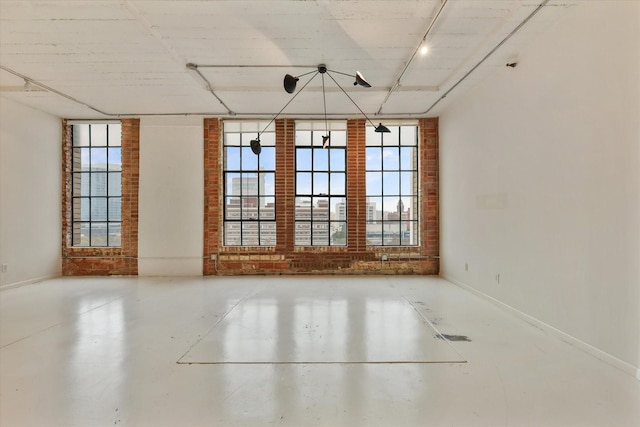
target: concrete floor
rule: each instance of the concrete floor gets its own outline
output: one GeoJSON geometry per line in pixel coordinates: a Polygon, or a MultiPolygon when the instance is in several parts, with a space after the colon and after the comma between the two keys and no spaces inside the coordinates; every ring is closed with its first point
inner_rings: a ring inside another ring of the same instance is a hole
{"type": "Polygon", "coordinates": [[[63,278],[0,291],[0,426],[8,426],[351,426],[640,426],[640,382],[480,298],[436,277],[330,277],[140,278],[63,278]]]}

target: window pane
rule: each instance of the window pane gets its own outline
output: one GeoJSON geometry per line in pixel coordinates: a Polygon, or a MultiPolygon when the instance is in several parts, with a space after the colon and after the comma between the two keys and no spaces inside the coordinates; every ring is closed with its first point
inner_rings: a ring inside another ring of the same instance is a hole
{"type": "Polygon", "coordinates": [[[415,195],[417,188],[417,173],[413,172],[400,172],[400,189],[402,195],[415,195]]]}
{"type": "Polygon", "coordinates": [[[90,196],[90,186],[91,174],[87,172],[85,173],[72,173],[73,185],[73,196],[90,196]]]}
{"type": "Polygon", "coordinates": [[[107,172],[101,172],[99,173],[91,173],[90,181],[90,196],[107,196],[107,172]]]}
{"type": "Polygon", "coordinates": [[[107,198],[91,198],[91,220],[96,221],[107,221],[107,198]]]}
{"type": "Polygon", "coordinates": [[[372,196],[382,195],[382,172],[366,172],[366,183],[367,195],[374,195],[372,196]]]}
{"type": "Polygon", "coordinates": [[[122,206],[121,198],[108,198],[108,217],[109,221],[121,221],[121,209],[122,211],[121,204],[122,206]]]}
{"type": "Polygon", "coordinates": [[[311,217],[311,205],[312,197],[296,197],[295,202],[295,210],[294,212],[295,220],[309,220],[311,217]]]}
{"type": "Polygon", "coordinates": [[[311,133],[307,131],[296,131],[295,140],[296,147],[297,146],[311,146],[311,133]]]}
{"type": "Polygon", "coordinates": [[[103,124],[98,124],[96,125],[90,125],[91,141],[91,146],[107,146],[107,126],[103,124]]]}
{"type": "Polygon", "coordinates": [[[416,157],[416,153],[417,149],[414,147],[400,147],[400,165],[401,169],[406,170],[417,170],[416,157]]]}
{"type": "Polygon", "coordinates": [[[107,148],[91,148],[91,170],[96,171],[107,170],[107,148]]]}
{"type": "Polygon", "coordinates": [[[383,172],[383,195],[400,195],[400,184],[399,180],[400,176],[398,172],[383,172]]]}
{"type": "Polygon", "coordinates": [[[275,222],[260,222],[260,244],[264,246],[264,245],[273,246],[276,244],[276,231],[275,222]]]}
{"type": "Polygon", "coordinates": [[[259,224],[257,221],[253,222],[246,221],[248,222],[242,222],[242,246],[259,246],[259,224]]]}
{"type": "Polygon", "coordinates": [[[384,133],[378,134],[382,136],[382,145],[385,146],[395,146],[399,145],[399,130],[397,126],[388,126],[388,127],[391,132],[389,133],[384,133]]]}
{"type": "Polygon", "coordinates": [[[240,147],[225,147],[224,149],[225,155],[224,160],[225,158],[225,170],[240,170],[240,147]]]}
{"type": "Polygon", "coordinates": [[[237,246],[241,245],[241,222],[226,222],[224,225],[224,244],[227,246],[237,246]]]}
{"type": "Polygon", "coordinates": [[[366,126],[365,132],[366,144],[368,146],[380,146],[381,144],[382,136],[383,134],[375,132],[375,128],[371,126],[366,126]]]}
{"type": "Polygon", "coordinates": [[[346,195],[346,177],[345,173],[330,173],[330,195],[346,195]]]}
{"type": "Polygon", "coordinates": [[[400,240],[400,221],[385,221],[383,229],[383,245],[400,245],[401,241],[400,240]]]}
{"type": "Polygon", "coordinates": [[[331,149],[327,151],[329,151],[330,165],[330,171],[346,171],[346,151],[343,149],[331,149]]]}
{"type": "Polygon", "coordinates": [[[106,222],[102,222],[98,223],[93,221],[90,226],[91,239],[91,246],[107,246],[107,238],[108,228],[106,222]]]}
{"type": "Polygon", "coordinates": [[[231,146],[240,146],[240,134],[238,133],[225,133],[224,136],[224,145],[231,146]]]}
{"type": "Polygon", "coordinates": [[[410,126],[400,126],[401,142],[400,140],[401,145],[411,145],[415,146],[417,143],[417,128],[414,124],[410,126]]]}
{"type": "Polygon", "coordinates": [[[333,147],[345,147],[347,144],[347,133],[344,131],[331,131],[330,134],[330,146],[333,147]]]}
{"type": "Polygon", "coordinates": [[[317,245],[324,246],[329,246],[329,236],[328,223],[324,222],[314,222],[312,226],[312,245],[317,246],[317,245]]]}
{"type": "MultiPolygon", "coordinates": [[[[275,132],[263,132],[261,136],[260,137],[260,142],[263,149],[269,147],[275,147],[276,137],[275,132]]],[[[250,143],[250,139],[251,140],[255,138],[248,138],[248,142],[250,143]]]]}
{"type": "Polygon", "coordinates": [[[315,221],[328,221],[330,218],[329,199],[324,197],[314,197],[313,200],[314,200],[312,210],[312,219],[315,221]]]}
{"type": "Polygon", "coordinates": [[[237,173],[226,173],[226,195],[240,195],[242,187],[241,182],[241,174],[237,173]]]}
{"type": "Polygon", "coordinates": [[[366,227],[366,236],[368,245],[382,245],[382,221],[370,221],[372,222],[367,222],[366,227]]]}
{"type": "Polygon", "coordinates": [[[244,196],[248,195],[249,196],[255,196],[259,194],[259,190],[261,185],[263,185],[260,180],[258,174],[254,173],[242,173],[241,178],[242,185],[241,194],[244,196]]]}
{"type": "Polygon", "coordinates": [[[253,153],[250,147],[243,146],[241,149],[241,167],[243,171],[254,170],[258,170],[258,156],[253,153]]]}
{"type": "Polygon", "coordinates": [[[122,167],[121,148],[108,148],[108,170],[121,171],[122,167]]]}
{"type": "Polygon", "coordinates": [[[72,142],[74,147],[87,147],[90,145],[89,128],[89,124],[83,125],[73,125],[72,138],[72,142]]]}
{"type": "Polygon", "coordinates": [[[296,175],[296,194],[303,195],[310,195],[312,192],[312,173],[306,172],[298,172],[296,175]]]}
{"type": "Polygon", "coordinates": [[[416,200],[417,200],[417,197],[403,197],[402,199],[404,211],[402,218],[404,220],[418,220],[417,214],[418,212],[416,200]]]}
{"type": "Polygon", "coordinates": [[[72,148],[72,162],[71,166],[73,171],[86,171],[90,170],[90,148],[72,148]]]}
{"type": "Polygon", "coordinates": [[[328,177],[329,177],[328,173],[316,172],[313,175],[313,195],[328,195],[329,190],[328,181],[328,177]]]}
{"type": "Polygon", "coordinates": [[[108,124],[108,145],[114,147],[121,146],[121,134],[122,132],[121,128],[121,124],[108,124]]]}
{"type": "Polygon", "coordinates": [[[366,169],[371,171],[378,170],[382,170],[382,149],[379,147],[366,147],[366,169]]]}
{"type": "Polygon", "coordinates": [[[418,225],[417,221],[410,221],[408,222],[403,222],[402,225],[403,231],[401,237],[401,245],[419,245],[418,236],[418,225]]]}
{"type": "Polygon", "coordinates": [[[269,196],[275,196],[275,173],[260,173],[261,178],[260,195],[269,196]]]}
{"type": "Polygon", "coordinates": [[[384,170],[397,170],[400,168],[399,155],[399,149],[396,147],[385,147],[382,151],[382,157],[383,161],[382,162],[384,170]]]}
{"type": "Polygon", "coordinates": [[[241,201],[240,197],[225,197],[225,219],[229,219],[234,220],[240,219],[241,209],[241,201]]]}
{"type": "Polygon", "coordinates": [[[119,223],[109,223],[108,227],[109,237],[109,246],[114,246],[118,247],[121,246],[121,223],[117,222],[119,223]]]}
{"type": "Polygon", "coordinates": [[[300,246],[307,246],[311,245],[311,231],[310,222],[295,222],[295,245],[300,246]]]}
{"type": "Polygon", "coordinates": [[[328,171],[329,167],[328,158],[329,150],[320,148],[314,148],[313,151],[313,167],[314,171],[328,171]]]}
{"type": "Polygon", "coordinates": [[[121,196],[121,173],[108,173],[108,195],[117,197],[121,196]]]}
{"type": "Polygon", "coordinates": [[[347,231],[346,222],[331,222],[331,236],[330,245],[346,245],[347,241],[347,231]]]}
{"type": "Polygon", "coordinates": [[[301,171],[312,171],[312,150],[306,149],[296,149],[296,170],[301,171]]]}
{"type": "Polygon", "coordinates": [[[331,211],[330,218],[333,220],[339,220],[344,221],[347,219],[346,212],[346,198],[342,197],[330,197],[330,213],[331,211]]]}
{"type": "Polygon", "coordinates": [[[393,196],[391,197],[383,197],[382,199],[383,203],[382,208],[382,219],[387,220],[399,220],[398,211],[398,207],[403,207],[403,203],[398,196],[393,196]]]}
{"type": "Polygon", "coordinates": [[[367,221],[378,220],[382,219],[382,197],[368,197],[367,210],[367,221]]]}
{"type": "Polygon", "coordinates": [[[312,144],[315,148],[316,149],[322,149],[322,137],[326,135],[326,131],[324,130],[315,130],[314,132],[313,130],[312,140],[312,144]]]}
{"type": "Polygon", "coordinates": [[[275,170],[276,168],[275,164],[276,160],[275,159],[276,147],[265,147],[263,144],[262,148],[261,153],[258,157],[259,164],[259,168],[265,170],[275,170]]]}

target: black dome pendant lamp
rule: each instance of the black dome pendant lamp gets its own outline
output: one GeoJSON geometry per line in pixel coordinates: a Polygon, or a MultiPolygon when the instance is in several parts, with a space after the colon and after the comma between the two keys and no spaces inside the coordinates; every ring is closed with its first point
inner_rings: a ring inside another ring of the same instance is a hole
{"type": "Polygon", "coordinates": [[[371,86],[358,70],[355,75],[327,69],[326,64],[319,64],[317,69],[297,76],[286,74],[283,80],[283,86],[286,92],[290,94],[296,93],[285,105],[271,120],[264,129],[263,131],[259,132],[257,138],[250,141],[250,146],[253,153],[257,155],[261,153],[260,135],[271,125],[290,103],[294,100],[297,95],[303,91],[306,87],[318,74],[322,74],[322,85],[325,127],[326,134],[322,138],[322,147],[327,148],[330,141],[330,135],[328,131],[326,104],[326,96],[324,79],[324,75],[327,74],[374,128],[376,133],[390,133],[389,129],[381,123],[376,126],[336,80],[330,73],[341,74],[355,78],[353,85],[358,85],[369,89],[371,86]],[[315,74],[296,92],[297,83],[301,77],[315,72],[315,74]]]}

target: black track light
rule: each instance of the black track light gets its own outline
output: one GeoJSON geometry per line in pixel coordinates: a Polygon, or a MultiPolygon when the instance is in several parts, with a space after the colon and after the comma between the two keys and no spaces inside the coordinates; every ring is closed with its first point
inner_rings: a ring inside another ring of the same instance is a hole
{"type": "Polygon", "coordinates": [[[259,136],[255,139],[250,141],[250,147],[253,153],[257,155],[259,155],[261,152],[261,146],[259,136]]]}

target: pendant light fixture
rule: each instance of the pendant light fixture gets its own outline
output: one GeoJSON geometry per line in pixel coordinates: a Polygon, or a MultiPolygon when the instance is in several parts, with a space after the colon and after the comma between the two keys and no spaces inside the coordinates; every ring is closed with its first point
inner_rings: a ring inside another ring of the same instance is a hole
{"type": "Polygon", "coordinates": [[[382,133],[390,133],[389,129],[380,123],[376,126],[336,80],[330,73],[341,74],[355,78],[353,85],[359,85],[368,88],[371,86],[358,70],[354,75],[332,70],[328,70],[325,64],[320,64],[311,78],[296,92],[296,88],[298,82],[301,77],[314,73],[314,70],[297,76],[286,74],[283,81],[283,85],[286,92],[291,94],[297,92],[271,120],[263,130],[259,132],[257,138],[250,141],[250,146],[253,153],[257,155],[261,153],[260,136],[277,118],[284,110],[306,87],[319,73],[322,77],[322,83],[323,101],[325,125],[325,134],[322,138],[322,147],[327,148],[330,142],[330,136],[328,128],[326,105],[326,95],[324,74],[328,75],[332,80],[355,106],[375,129],[375,132],[382,133]]]}

